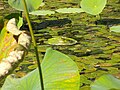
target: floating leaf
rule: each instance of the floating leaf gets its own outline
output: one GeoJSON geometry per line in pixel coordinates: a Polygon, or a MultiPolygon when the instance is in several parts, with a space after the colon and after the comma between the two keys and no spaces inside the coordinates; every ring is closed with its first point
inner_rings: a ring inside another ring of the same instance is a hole
{"type": "Polygon", "coordinates": [[[34,11],[30,12],[30,14],[35,15],[48,15],[55,14],[55,12],[54,11],[46,10],[36,10],[38,11],[34,11]]]}
{"type": "MultiPolygon", "coordinates": [[[[46,53],[43,61],[42,64],[43,77],[45,90],[79,90],[80,80],[78,68],[76,65],[76,63],[71,60],[73,59],[71,59],[67,56],[66,55],[59,52],[51,49],[49,48],[46,53]]],[[[19,79],[12,78],[9,76],[6,80],[1,90],[42,90],[40,89],[39,74],[38,69],[35,69],[35,70],[29,73],[29,74],[22,78],[17,78],[19,79]]]]}
{"type": "Polygon", "coordinates": [[[28,69],[32,70],[36,68],[37,66],[37,64],[33,65],[28,66],[28,69]]]}
{"type": "Polygon", "coordinates": [[[48,41],[46,43],[53,45],[72,45],[77,43],[77,41],[71,38],[64,37],[58,36],[56,36],[56,37],[48,39],[48,41]]]}
{"type": "Polygon", "coordinates": [[[81,7],[85,12],[93,15],[97,15],[102,12],[102,11],[104,8],[106,4],[107,0],[82,0],[81,3],[81,7]]]}
{"type": "Polygon", "coordinates": [[[119,80],[111,75],[107,74],[105,75],[104,75],[99,78],[92,84],[91,89],[92,90],[120,90],[120,80],[119,80]]]}
{"type": "MultiPolygon", "coordinates": [[[[27,5],[27,8],[29,12],[34,11],[36,9],[38,9],[41,4],[43,0],[25,0],[27,5]],[[34,3],[33,4],[33,2],[34,2],[34,3]]],[[[22,0],[8,0],[9,5],[18,10],[23,11],[24,11],[24,8],[22,0]]]]}
{"type": "Polygon", "coordinates": [[[110,28],[110,32],[113,32],[111,31],[116,32],[120,33],[120,26],[113,26],[111,27],[110,28]]]}
{"type": "Polygon", "coordinates": [[[85,12],[80,8],[63,8],[55,10],[56,12],[61,13],[78,13],[85,12]]]}

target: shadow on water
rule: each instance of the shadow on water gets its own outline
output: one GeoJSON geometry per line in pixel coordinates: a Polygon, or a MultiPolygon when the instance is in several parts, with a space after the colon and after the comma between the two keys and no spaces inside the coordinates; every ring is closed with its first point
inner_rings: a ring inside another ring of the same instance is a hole
{"type": "MultiPolygon", "coordinates": [[[[53,27],[57,26],[58,27],[62,27],[63,25],[70,24],[72,21],[70,19],[66,18],[62,19],[54,20],[46,20],[40,23],[34,22],[32,22],[33,29],[36,30],[44,29],[48,27],[53,27]]],[[[23,30],[28,29],[28,25],[25,25],[21,28],[23,28],[25,29],[23,30]]]]}
{"type": "Polygon", "coordinates": [[[98,20],[95,22],[96,25],[99,24],[110,26],[108,25],[112,26],[110,25],[116,25],[120,24],[120,19],[108,19],[110,18],[106,19],[98,20]]]}

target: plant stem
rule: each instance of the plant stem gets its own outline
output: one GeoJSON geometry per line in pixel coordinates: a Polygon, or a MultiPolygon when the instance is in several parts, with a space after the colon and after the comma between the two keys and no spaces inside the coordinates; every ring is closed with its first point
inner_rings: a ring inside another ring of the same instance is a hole
{"type": "Polygon", "coordinates": [[[29,16],[27,6],[25,0],[23,0],[24,10],[28,24],[30,32],[32,39],[35,51],[37,62],[39,71],[40,81],[41,86],[40,84],[41,87],[41,90],[44,90],[44,86],[43,79],[41,66],[39,58],[38,50],[36,41],[34,35],[32,28],[32,27],[29,16]]]}
{"type": "Polygon", "coordinates": [[[97,15],[96,16],[97,20],[103,21],[102,20],[101,15],[99,14],[97,15]]]}

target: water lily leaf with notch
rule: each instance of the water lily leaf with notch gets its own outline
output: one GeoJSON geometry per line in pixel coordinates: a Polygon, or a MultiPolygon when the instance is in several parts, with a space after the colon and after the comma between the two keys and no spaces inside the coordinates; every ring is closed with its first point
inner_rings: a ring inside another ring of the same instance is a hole
{"type": "Polygon", "coordinates": [[[30,14],[35,15],[48,15],[55,14],[55,12],[54,11],[46,10],[36,10],[38,11],[34,11],[30,12],[30,14]]]}
{"type": "Polygon", "coordinates": [[[74,39],[60,36],[56,36],[56,37],[48,39],[48,41],[44,43],[47,43],[51,45],[72,45],[77,43],[78,42],[74,39]]]}
{"type": "Polygon", "coordinates": [[[119,80],[111,75],[109,74],[105,74],[107,75],[104,75],[97,79],[91,86],[91,90],[120,90],[120,80],[119,80]]]}
{"type": "MultiPolygon", "coordinates": [[[[36,9],[38,9],[41,4],[43,0],[25,0],[27,5],[27,8],[29,12],[34,11],[36,9]]],[[[8,0],[9,5],[18,10],[23,11],[24,11],[24,8],[22,0],[8,0]]]]}
{"type": "Polygon", "coordinates": [[[114,26],[110,27],[110,32],[116,32],[120,33],[120,26],[114,26]]]}
{"type": "MultiPolygon", "coordinates": [[[[43,77],[45,90],[79,90],[80,80],[78,68],[76,65],[76,63],[72,61],[72,59],[67,56],[66,55],[59,52],[55,50],[53,50],[50,48],[48,48],[43,61],[42,64],[43,77]]],[[[29,73],[29,74],[22,78],[17,79],[13,78],[12,78],[9,76],[6,80],[2,88],[2,90],[42,90],[40,89],[39,74],[38,69],[35,69],[35,70],[29,73]]]]}
{"type": "Polygon", "coordinates": [[[80,8],[63,8],[55,10],[56,12],[61,13],[78,13],[85,12],[80,8]]]}
{"type": "Polygon", "coordinates": [[[104,8],[106,4],[107,0],[82,0],[81,3],[81,7],[85,12],[93,15],[97,15],[101,13],[104,8]]]}

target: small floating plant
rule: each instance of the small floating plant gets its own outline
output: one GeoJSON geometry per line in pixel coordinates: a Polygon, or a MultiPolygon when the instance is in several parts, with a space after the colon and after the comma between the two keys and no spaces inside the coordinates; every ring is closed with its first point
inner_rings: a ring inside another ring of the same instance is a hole
{"type": "Polygon", "coordinates": [[[56,36],[54,37],[47,40],[49,41],[44,42],[51,45],[72,45],[77,43],[78,42],[74,39],[61,36],[56,36]]]}

